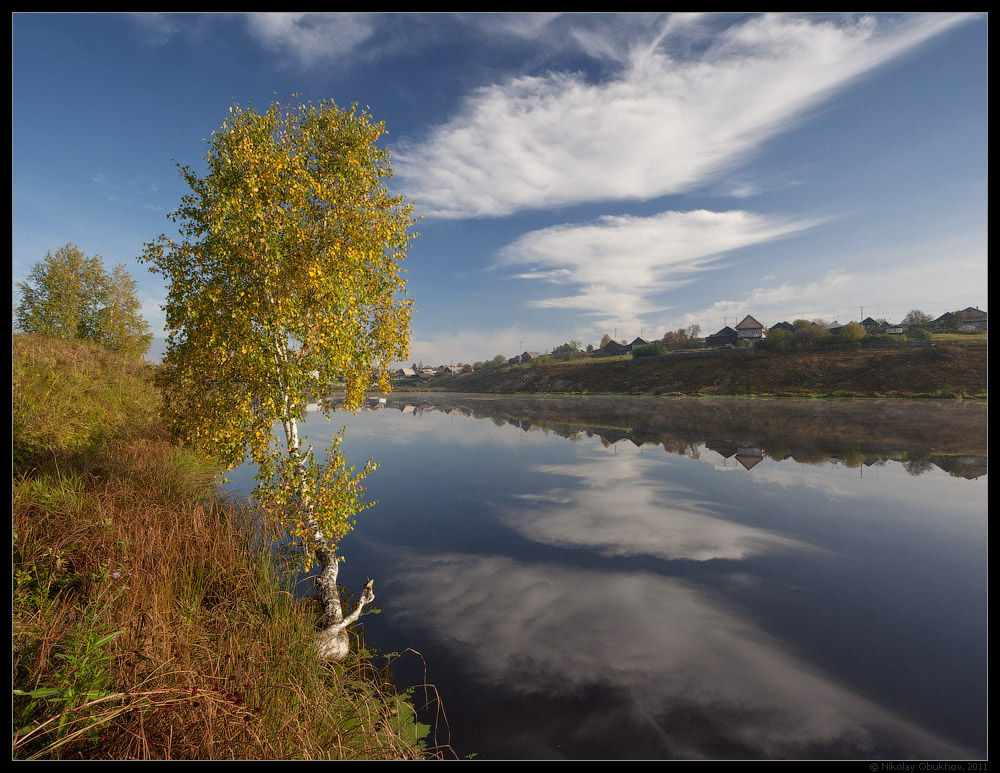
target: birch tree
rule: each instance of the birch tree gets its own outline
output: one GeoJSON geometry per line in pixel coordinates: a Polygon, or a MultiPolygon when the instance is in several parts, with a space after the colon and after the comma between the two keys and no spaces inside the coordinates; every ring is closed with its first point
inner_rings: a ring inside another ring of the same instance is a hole
{"type": "MultiPolygon", "coordinates": [[[[340,661],[348,652],[347,628],[374,598],[370,580],[351,614],[344,615],[338,585],[337,541],[353,527],[355,514],[364,508],[362,480],[375,468],[372,462],[356,474],[340,451],[340,433],[323,459],[306,446],[300,428],[308,403],[343,385],[346,410],[359,409],[368,388],[389,391],[388,365],[407,356],[411,302],[406,298],[403,262],[414,222],[412,206],[386,189],[391,172],[388,152],[377,144],[386,128],[357,106],[344,109],[328,101],[284,106],[273,103],[265,113],[237,106],[209,140],[204,175],[179,164],[180,174],[190,190],[170,220],[178,224],[178,238],[163,236],[146,247],[144,260],[167,280],[167,350],[160,376],[167,420],[176,438],[202,448],[226,470],[252,459],[258,468],[255,502],[284,528],[301,551],[306,568],[318,562],[317,590],[326,620],[318,641],[320,658],[340,661]]],[[[319,402],[328,419],[333,407],[319,402]]]]}
{"type": "Polygon", "coordinates": [[[46,255],[44,260],[34,265],[23,282],[16,283],[20,299],[14,310],[15,325],[20,331],[59,338],[90,340],[107,349],[129,357],[141,357],[148,351],[153,336],[140,312],[141,304],[137,296],[135,281],[122,265],[116,265],[110,274],[106,272],[101,255],[87,256],[75,244],[69,243],[46,255]]]}

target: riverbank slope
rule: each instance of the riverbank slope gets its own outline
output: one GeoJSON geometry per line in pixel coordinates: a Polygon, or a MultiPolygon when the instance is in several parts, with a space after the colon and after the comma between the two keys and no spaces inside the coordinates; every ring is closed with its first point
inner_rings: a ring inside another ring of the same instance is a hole
{"type": "Polygon", "coordinates": [[[93,345],[14,335],[12,364],[13,506],[12,593],[13,759],[394,759],[424,757],[412,706],[366,658],[328,666],[317,661],[313,643],[319,607],[310,599],[297,599],[273,554],[246,511],[220,499],[214,487],[215,471],[190,453],[171,445],[157,414],[160,398],[151,381],[152,365],[118,357],[93,345]]]}
{"type": "Polygon", "coordinates": [[[583,393],[743,395],[850,397],[987,397],[987,345],[984,339],[972,339],[966,343],[943,343],[925,347],[905,347],[890,349],[837,349],[778,352],[744,350],[670,355],[645,359],[594,357],[563,362],[533,363],[486,368],[472,373],[437,377],[420,388],[455,392],[536,393],[583,393]]]}

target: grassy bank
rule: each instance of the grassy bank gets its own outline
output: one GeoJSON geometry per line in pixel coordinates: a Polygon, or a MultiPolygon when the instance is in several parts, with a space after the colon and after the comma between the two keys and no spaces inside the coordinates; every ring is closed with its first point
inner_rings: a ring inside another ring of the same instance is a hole
{"type": "Polygon", "coordinates": [[[90,346],[15,335],[13,343],[13,597],[12,602],[13,758],[228,759],[412,758],[436,755],[423,749],[409,696],[395,694],[385,672],[359,656],[339,666],[318,664],[312,648],[318,609],[311,600],[297,600],[243,512],[215,496],[214,471],[183,450],[171,446],[157,418],[158,397],[150,382],[151,366],[121,359],[90,346]]]}
{"type": "Polygon", "coordinates": [[[886,349],[808,349],[789,351],[739,350],[683,353],[645,360],[628,357],[598,358],[486,368],[473,373],[436,378],[423,388],[459,392],[617,394],[756,395],[791,397],[987,397],[987,345],[985,336],[957,341],[936,341],[934,347],[886,349]]]}

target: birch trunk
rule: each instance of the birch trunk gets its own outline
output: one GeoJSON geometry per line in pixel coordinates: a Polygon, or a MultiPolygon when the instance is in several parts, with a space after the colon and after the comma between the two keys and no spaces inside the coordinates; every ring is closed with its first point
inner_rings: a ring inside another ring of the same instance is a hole
{"type": "Polygon", "coordinates": [[[306,524],[312,533],[316,546],[316,554],[321,570],[316,579],[317,594],[323,610],[324,626],[317,634],[317,645],[318,655],[322,660],[340,662],[349,654],[350,644],[347,628],[358,620],[365,606],[374,600],[373,579],[367,582],[355,608],[348,616],[344,616],[337,582],[339,570],[339,561],[326,536],[316,520],[306,484],[306,467],[308,458],[312,451],[311,447],[303,454],[300,447],[296,420],[291,418],[284,421],[289,454],[295,462],[294,474],[298,477],[301,503],[306,524]]]}

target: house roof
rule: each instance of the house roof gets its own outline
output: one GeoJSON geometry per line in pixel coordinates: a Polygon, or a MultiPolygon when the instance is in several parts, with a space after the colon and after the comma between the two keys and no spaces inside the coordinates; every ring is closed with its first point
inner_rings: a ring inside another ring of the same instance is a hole
{"type": "Polygon", "coordinates": [[[736,330],[747,329],[763,329],[764,327],[761,323],[748,314],[740,323],[736,325],[736,330]]]}

